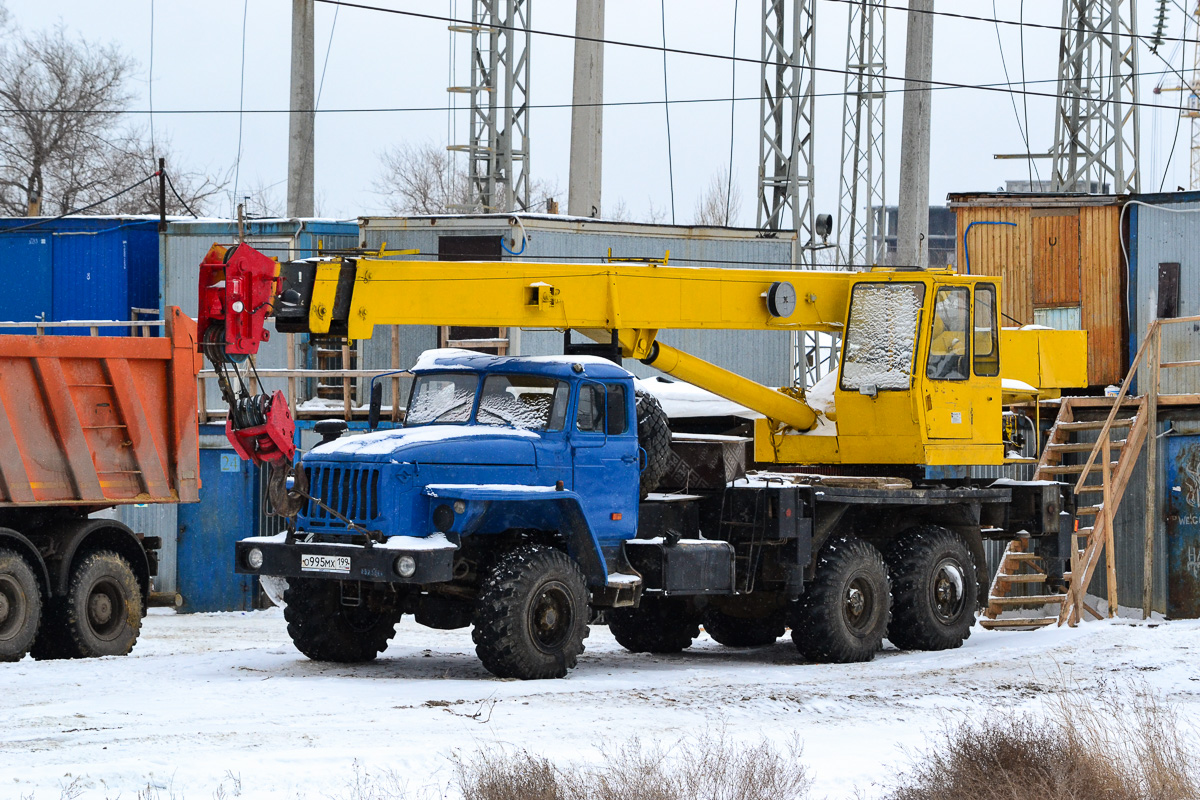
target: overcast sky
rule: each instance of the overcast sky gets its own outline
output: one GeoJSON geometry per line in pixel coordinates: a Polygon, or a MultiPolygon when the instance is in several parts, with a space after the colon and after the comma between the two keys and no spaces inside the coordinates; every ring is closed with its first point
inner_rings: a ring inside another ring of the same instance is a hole
{"type": "MultiPolygon", "coordinates": [[[[243,9],[246,13],[244,106],[248,110],[287,109],[290,0],[158,0],[154,5],[153,101],[155,109],[238,110],[241,79],[243,9]]],[[[357,9],[335,7],[316,4],[316,50],[321,109],[446,107],[450,83],[465,84],[468,36],[461,33],[456,77],[451,77],[450,36],[445,23],[357,9]]],[[[1023,152],[1024,101],[993,92],[949,88],[933,93],[931,201],[941,203],[948,192],[997,189],[1008,179],[1027,177],[1026,161],[996,161],[992,154],[1023,152]]],[[[400,142],[447,144],[449,114],[439,111],[319,114],[316,137],[317,208],[320,215],[345,217],[381,213],[385,204],[371,189],[381,150],[400,142]]],[[[670,54],[668,72],[670,98],[713,98],[725,101],[670,106],[676,221],[692,222],[697,199],[713,175],[726,167],[730,157],[731,62],[670,54]]],[[[670,213],[671,199],[663,105],[605,109],[603,195],[606,209],[622,199],[636,219],[653,207],[670,213]]],[[[114,42],[138,61],[135,108],[148,109],[151,59],[151,0],[6,0],[15,23],[29,31],[61,23],[91,41],[114,42]]],[[[935,27],[934,80],[987,85],[1006,81],[996,25],[938,17],[935,27]]],[[[206,169],[222,175],[238,159],[238,113],[155,116],[155,131],[170,138],[180,169],[206,169]]],[[[287,155],[287,115],[246,113],[242,118],[239,194],[264,186],[284,197],[287,155]]],[[[1158,190],[1177,128],[1179,94],[1152,94],[1166,64],[1140,45],[1143,102],[1164,104],[1164,110],[1142,109],[1142,191],[1158,190]]],[[[727,55],[733,49],[734,0],[665,0],[667,45],[727,55]]],[[[842,118],[842,76],[819,73],[815,132],[818,212],[836,213],[842,118]]],[[[566,211],[570,111],[564,108],[531,111],[531,175],[561,189],[562,210],[566,211]]],[[[663,99],[662,55],[610,45],[606,50],[606,102],[663,99]]],[[[570,103],[573,44],[568,40],[535,35],[532,45],[531,103],[570,103]]],[[[733,171],[742,196],[739,224],[754,225],[759,103],[751,99],[735,104],[733,171]]],[[[607,0],[607,39],[661,45],[660,4],[645,0],[607,0]]],[[[846,5],[835,0],[817,0],[818,66],[841,70],[845,65],[846,5]]],[[[1024,71],[1034,91],[1053,92],[1058,46],[1057,31],[1026,29],[1024,71]]],[[[903,95],[891,94],[887,106],[887,197],[896,202],[903,95]]],[[[1045,152],[1053,138],[1054,100],[1029,96],[1027,103],[1030,149],[1045,152]]],[[[746,0],[737,4],[737,54],[759,58],[761,2],[746,0]]],[[[569,0],[532,0],[533,28],[574,33],[574,3],[569,0]]],[[[887,36],[888,74],[903,75],[906,12],[889,11],[887,36]]],[[[470,0],[376,0],[375,5],[466,17],[470,0]]],[[[1184,121],[1165,183],[1167,191],[1188,183],[1189,122],[1184,121]]],[[[1001,26],[999,32],[1010,80],[1021,81],[1021,36],[1016,26],[1001,26]]],[[[1062,5],[1048,0],[1026,2],[1025,21],[1058,25],[1062,5]]],[[[739,64],[734,97],[758,97],[760,76],[756,65],[739,64]]],[[[937,9],[992,17],[992,2],[938,0],[937,9]]],[[[1169,0],[1171,37],[1183,34],[1182,1],[1169,0]]],[[[1142,0],[1138,32],[1150,33],[1156,3],[1142,0]]],[[[1021,0],[996,0],[999,17],[1017,20],[1021,0]]],[[[466,143],[466,115],[460,112],[454,139],[466,143]]],[[[1179,49],[1169,42],[1160,53],[1180,66],[1179,49]]],[[[1049,161],[1036,162],[1045,178],[1049,161]]]]}

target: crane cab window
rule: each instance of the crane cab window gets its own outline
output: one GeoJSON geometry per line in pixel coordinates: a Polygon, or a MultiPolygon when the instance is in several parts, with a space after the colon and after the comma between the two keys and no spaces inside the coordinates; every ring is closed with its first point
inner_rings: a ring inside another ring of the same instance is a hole
{"type": "Polygon", "coordinates": [[[969,289],[965,287],[942,287],[936,293],[927,367],[927,377],[936,380],[965,380],[968,376],[968,357],[969,289]]]}
{"type": "Polygon", "coordinates": [[[975,288],[973,348],[973,366],[975,375],[993,377],[999,375],[998,327],[995,286],[991,284],[980,284],[975,288]]]}
{"type": "Polygon", "coordinates": [[[851,391],[905,390],[909,388],[913,369],[917,330],[925,295],[925,286],[920,283],[860,283],[853,288],[844,344],[841,374],[841,389],[851,391]]]}
{"type": "Polygon", "coordinates": [[[627,430],[625,388],[623,384],[608,384],[586,383],[581,386],[577,411],[577,427],[579,431],[603,433],[610,435],[619,435],[627,430]]]}

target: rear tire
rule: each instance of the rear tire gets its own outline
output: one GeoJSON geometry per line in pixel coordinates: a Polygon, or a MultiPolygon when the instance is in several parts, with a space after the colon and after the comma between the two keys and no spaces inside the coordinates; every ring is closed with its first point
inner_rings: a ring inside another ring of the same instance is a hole
{"type": "Polygon", "coordinates": [[[143,614],[143,599],[140,585],[129,563],[122,557],[111,551],[98,551],[83,558],[73,570],[65,603],[65,629],[74,650],[72,657],[124,656],[128,654],[136,644],[143,614]]]}
{"type": "Polygon", "coordinates": [[[536,679],[563,678],[576,664],[589,631],[589,596],[585,580],[576,563],[561,551],[546,546],[524,545],[501,555],[482,584],[472,633],[477,655],[487,670],[499,678],[536,679]]]}
{"type": "Polygon", "coordinates": [[[941,650],[957,648],[970,636],[977,604],[977,572],[970,550],[961,537],[942,527],[926,525],[908,530],[892,544],[885,555],[893,588],[892,618],[888,630],[888,639],[898,648],[905,650],[941,650]]]}
{"type": "Polygon", "coordinates": [[[311,660],[341,663],[359,663],[371,661],[385,649],[401,616],[398,610],[374,610],[365,605],[347,606],[342,603],[340,581],[305,578],[289,578],[284,598],[286,604],[284,612],[288,633],[297,649],[311,660]]]}
{"type": "Polygon", "coordinates": [[[664,654],[677,653],[688,648],[699,634],[699,616],[686,598],[643,596],[637,608],[614,608],[606,611],[609,628],[617,642],[629,651],[664,654]]]}
{"type": "Polygon", "coordinates": [[[671,455],[671,434],[668,417],[655,396],[647,392],[638,390],[636,394],[637,429],[639,445],[645,452],[646,464],[640,475],[640,491],[643,498],[656,489],[669,468],[671,455]]]}
{"type": "Polygon", "coordinates": [[[868,662],[880,648],[888,625],[891,600],[887,568],[878,550],[866,541],[850,536],[834,538],[824,546],[819,557],[815,578],[798,602],[793,625],[793,640],[798,650],[809,660],[830,663],[868,662]]]}
{"type": "Polygon", "coordinates": [[[0,662],[17,662],[28,653],[37,636],[42,615],[42,597],[39,583],[33,570],[24,557],[10,549],[0,549],[0,662]]]}
{"type": "Polygon", "coordinates": [[[41,661],[83,658],[84,656],[75,643],[68,627],[66,608],[66,597],[57,597],[48,601],[43,608],[41,627],[30,651],[31,658],[41,661]]]}
{"type": "Polygon", "coordinates": [[[772,612],[769,616],[760,618],[743,618],[732,616],[712,608],[707,608],[703,616],[703,625],[705,630],[713,640],[724,646],[738,648],[751,648],[772,645],[786,632],[786,614],[781,611],[772,612]]]}

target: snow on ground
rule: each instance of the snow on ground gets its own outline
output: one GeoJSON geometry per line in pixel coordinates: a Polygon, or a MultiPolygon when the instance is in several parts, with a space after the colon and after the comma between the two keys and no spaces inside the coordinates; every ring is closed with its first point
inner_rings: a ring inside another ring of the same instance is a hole
{"type": "Polygon", "coordinates": [[[904,761],[904,748],[918,747],[948,721],[1010,708],[1034,708],[1065,679],[1083,692],[1101,685],[1145,687],[1178,705],[1185,719],[1200,720],[1200,621],[1136,624],[1121,620],[1033,632],[988,632],[976,628],[963,649],[942,653],[902,653],[888,647],[872,663],[840,666],[801,663],[788,639],[759,650],[728,650],[703,636],[690,651],[673,657],[636,655],[621,650],[604,627],[594,627],[579,666],[565,681],[497,681],[478,664],[467,631],[434,631],[404,619],[390,647],[376,663],[348,666],[311,663],[292,648],[280,610],[238,614],[179,615],[157,609],[145,621],[141,641],[128,658],[0,664],[0,798],[32,797],[55,800],[73,779],[86,797],[135,797],[149,785],[162,797],[210,798],[232,789],[227,773],[240,778],[243,798],[347,797],[356,764],[373,775],[389,768],[405,778],[415,795],[439,796],[452,777],[449,754],[495,744],[515,746],[565,761],[597,758],[597,746],[621,744],[637,733],[644,740],[668,744],[709,727],[744,740],[803,738],[805,759],[817,780],[813,797],[850,798],[858,786],[867,796],[904,761]]]}

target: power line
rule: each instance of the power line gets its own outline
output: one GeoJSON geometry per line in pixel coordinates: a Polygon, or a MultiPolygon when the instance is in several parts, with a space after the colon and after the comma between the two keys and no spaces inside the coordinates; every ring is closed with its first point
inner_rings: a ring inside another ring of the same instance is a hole
{"type": "Polygon", "coordinates": [[[660,0],[663,49],[663,80],[664,108],[666,120],[667,147],[672,224],[675,224],[675,197],[673,175],[673,163],[671,143],[670,120],[670,105],[668,89],[665,8],[665,0],[660,0]]]}
{"type": "MultiPolygon", "coordinates": [[[[598,103],[560,103],[528,104],[525,108],[551,110],[578,107],[628,107],[660,105],[666,102],[676,105],[761,101],[762,95],[750,95],[739,97],[720,97],[616,101],[606,101],[598,103]]],[[[966,90],[1008,92],[1019,95],[1057,99],[1063,96],[1053,92],[1041,92],[1018,89],[1013,87],[1057,83],[1057,77],[1027,81],[962,84],[933,81],[929,91],[966,90]]],[[[455,109],[444,106],[358,107],[321,109],[300,109],[306,113],[326,114],[411,113],[444,112],[455,109]]],[[[152,112],[156,115],[226,115],[287,114],[292,113],[290,109],[216,109],[157,109],[152,112]]],[[[96,112],[115,115],[141,115],[151,113],[145,109],[110,109],[96,112]]],[[[74,109],[53,108],[22,109],[29,113],[81,113],[74,109]]],[[[1140,71],[1139,76],[1179,75],[1178,69],[1171,68],[1157,71],[1140,71]]],[[[882,90],[890,95],[920,90],[925,87],[899,87],[882,90]]],[[[1137,107],[1174,110],[1178,107],[1139,101],[1137,107]]],[[[833,91],[814,94],[818,98],[846,96],[846,91],[833,91]]],[[[894,82],[905,82],[904,78],[892,76],[884,78],[894,82]]],[[[844,75],[846,70],[828,70],[844,75]]],[[[1112,76],[1100,75],[1101,80],[1112,76]]]]}
{"type": "Polygon", "coordinates": [[[246,40],[246,28],[248,13],[248,0],[244,0],[241,54],[240,80],[238,120],[238,137],[237,152],[235,162],[235,176],[232,200],[236,203],[240,174],[240,162],[242,154],[244,107],[245,50],[246,40]]]}

